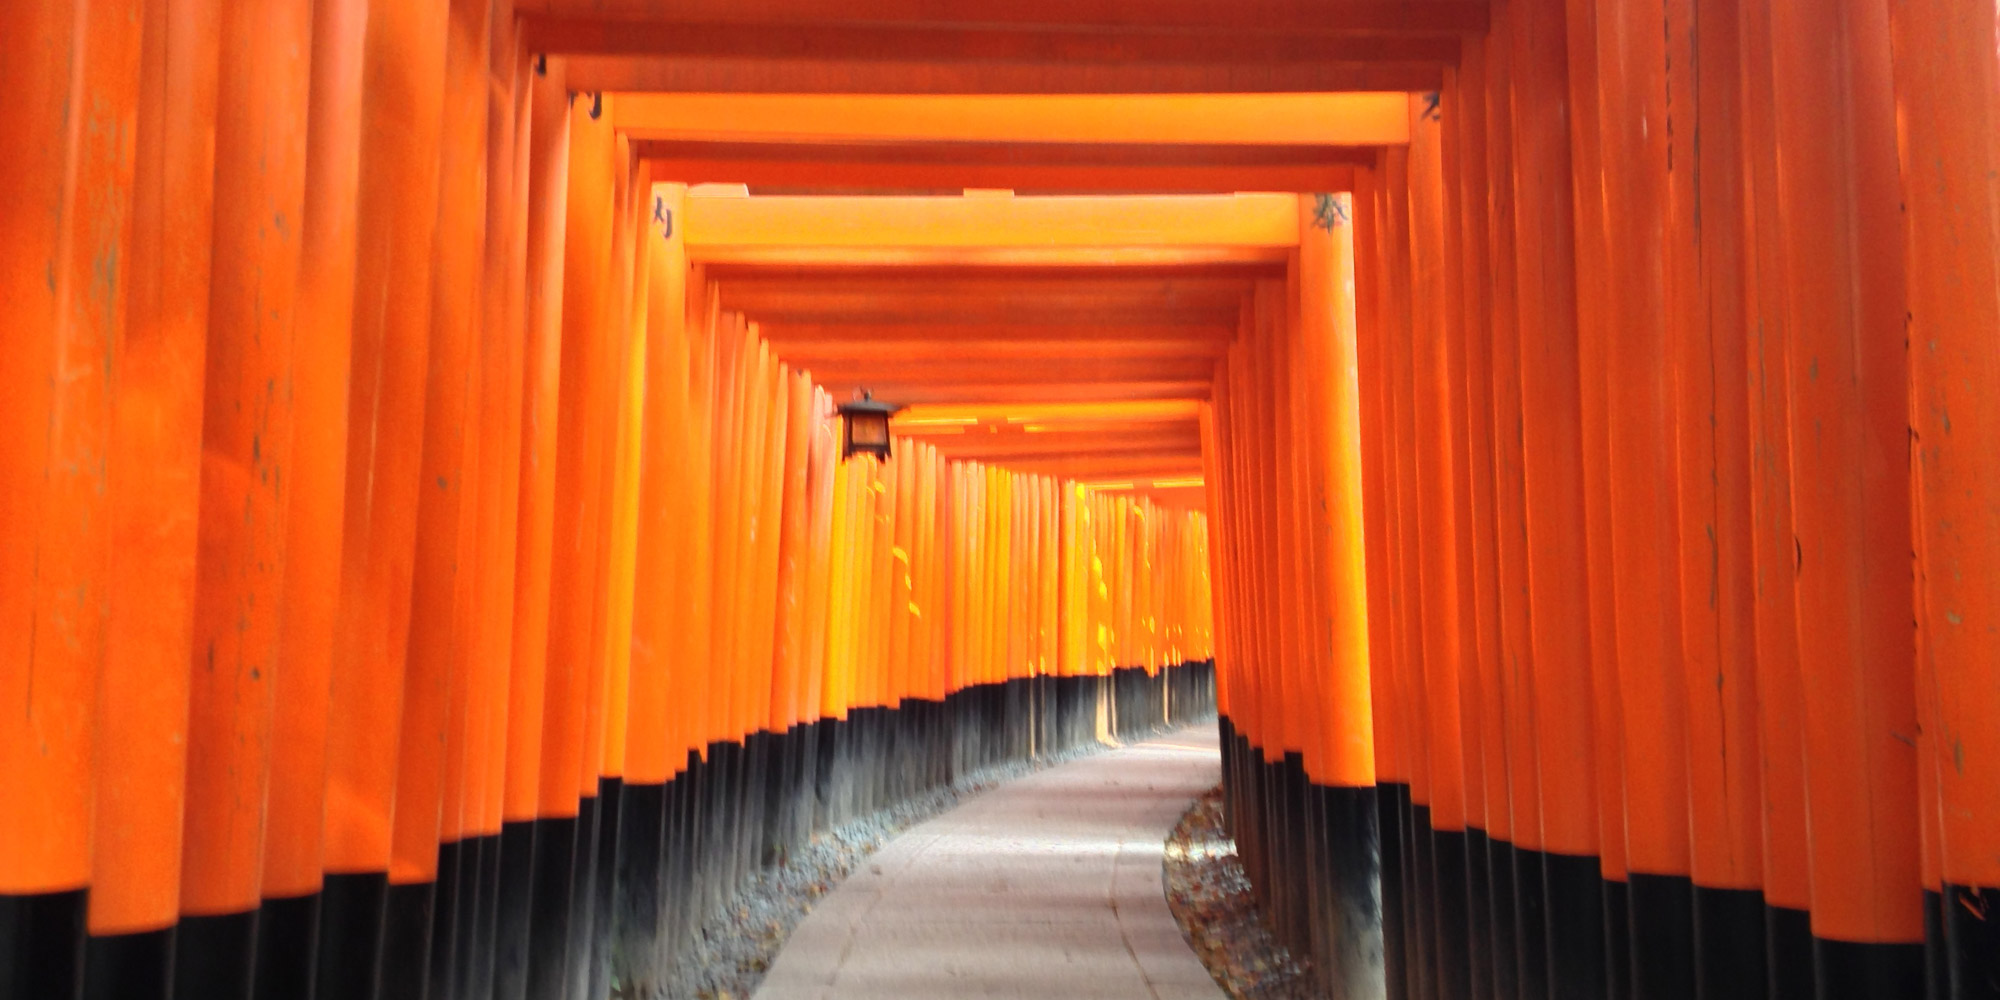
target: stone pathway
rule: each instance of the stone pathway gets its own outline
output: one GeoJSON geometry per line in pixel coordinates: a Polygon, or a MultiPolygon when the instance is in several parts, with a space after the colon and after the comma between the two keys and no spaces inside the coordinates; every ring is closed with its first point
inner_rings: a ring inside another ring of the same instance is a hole
{"type": "Polygon", "coordinates": [[[1207,1000],[1224,996],[1184,940],[1164,900],[1162,876],[1163,840],[1194,798],[1220,780],[1215,730],[1193,729],[1073,762],[1008,783],[898,836],[825,897],[795,930],[755,995],[762,1000],[948,1000],[952,998],[1077,998],[1081,1000],[1207,1000]]]}

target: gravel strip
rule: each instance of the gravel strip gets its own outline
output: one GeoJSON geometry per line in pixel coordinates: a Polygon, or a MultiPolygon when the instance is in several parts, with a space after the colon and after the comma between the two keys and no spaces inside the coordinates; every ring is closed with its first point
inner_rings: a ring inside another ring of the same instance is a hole
{"type": "Polygon", "coordinates": [[[1197,798],[1166,840],[1164,868],[1167,902],[1190,945],[1219,986],[1237,1000],[1311,1000],[1317,995],[1307,961],[1294,957],[1274,937],[1253,896],[1233,842],[1222,826],[1221,787],[1217,787],[1197,798]]]}
{"type": "MultiPolygon", "coordinates": [[[[752,995],[785,942],[815,904],[893,836],[997,785],[1060,764],[1116,748],[1110,744],[1092,744],[1047,757],[997,766],[962,777],[959,781],[815,837],[805,849],[786,859],[786,864],[761,871],[747,881],[725,913],[700,929],[691,957],[675,970],[661,1000],[745,1000],[752,995]]],[[[612,996],[621,999],[635,995],[614,988],[612,996]]]]}

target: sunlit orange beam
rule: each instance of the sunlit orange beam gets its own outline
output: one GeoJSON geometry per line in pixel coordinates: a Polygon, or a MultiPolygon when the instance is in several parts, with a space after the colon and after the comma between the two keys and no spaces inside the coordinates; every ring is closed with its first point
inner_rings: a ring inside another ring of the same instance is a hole
{"type": "Polygon", "coordinates": [[[1028,339],[971,341],[937,341],[827,340],[774,342],[772,346],[781,359],[797,368],[823,362],[939,361],[944,360],[1002,360],[1029,357],[1055,360],[1214,359],[1228,348],[1225,341],[1187,338],[1178,340],[1084,341],[1028,339]]]}
{"type": "Polygon", "coordinates": [[[897,421],[894,430],[902,432],[907,432],[914,428],[921,428],[970,425],[979,423],[977,418],[943,418],[905,419],[897,421]]]}
{"type": "Polygon", "coordinates": [[[1439,33],[1472,34],[1484,33],[1490,22],[1485,3],[1474,0],[1339,0],[1301,4],[1294,0],[1236,0],[1230,3],[1133,3],[1128,0],[1015,0],[1002,4],[939,3],[935,0],[524,0],[519,9],[552,17],[620,18],[671,24],[745,24],[766,27],[793,25],[926,25],[964,29],[1054,29],[1105,32],[1116,29],[1205,33],[1250,31],[1311,33],[1330,31],[1371,34],[1439,33]]]}
{"type": "Polygon", "coordinates": [[[1152,359],[1037,358],[1016,356],[1004,360],[977,358],[915,361],[825,360],[802,367],[811,372],[815,380],[827,384],[975,385],[1014,384],[1025,382],[1159,382],[1200,381],[1212,378],[1213,360],[1205,358],[1152,359]]]}
{"type": "MultiPolygon", "coordinates": [[[[722,57],[574,56],[565,58],[565,83],[578,93],[662,93],[998,95],[1105,93],[1148,94],[1425,92],[1439,88],[1443,69],[1430,60],[1359,60],[1207,64],[1012,62],[941,60],[766,59],[722,57]]],[[[1418,0],[1416,11],[1448,6],[1483,11],[1485,2],[1418,0]]],[[[982,15],[1012,7],[1012,3],[976,5],[982,15]]],[[[1149,12],[1159,9],[1157,4],[1142,5],[1149,12]]],[[[1317,12],[1323,4],[1302,5],[1317,12]]]]}
{"type": "Polygon", "coordinates": [[[778,321],[759,316],[760,333],[779,353],[817,349],[818,344],[840,345],[864,343],[883,351],[936,349],[956,352],[958,346],[1000,342],[1033,341],[1074,345],[1080,350],[1136,343],[1183,347],[1190,350],[1225,350],[1234,333],[1234,326],[1185,324],[1019,323],[954,324],[913,322],[883,324],[842,322],[808,323],[778,321]]]}
{"type": "Polygon", "coordinates": [[[997,268],[1039,267],[1058,268],[1233,266],[1283,266],[1293,248],[1275,245],[1101,246],[936,246],[932,245],[864,246],[716,245],[690,249],[690,260],[701,264],[767,267],[806,266],[986,267],[997,268]]]}
{"type": "Polygon", "coordinates": [[[969,417],[978,421],[996,421],[1023,424],[1054,424],[1083,421],[1092,422],[1110,422],[1198,420],[1201,405],[1197,398],[1186,399],[1081,401],[1033,405],[1024,403],[1016,405],[936,404],[911,406],[899,415],[899,420],[969,417]]]}
{"type": "Polygon", "coordinates": [[[701,155],[698,151],[677,149],[669,156],[659,143],[642,144],[638,154],[659,176],[675,178],[686,184],[735,183],[761,188],[808,189],[845,193],[1005,186],[1027,194],[1130,193],[1186,194],[1277,190],[1344,191],[1352,189],[1354,168],[1347,164],[1145,165],[1141,166],[1017,163],[885,162],[856,158],[808,161],[744,156],[701,155]]]}
{"type": "Polygon", "coordinates": [[[681,138],[788,138],[796,140],[933,140],[1068,143],[1220,144],[1358,146],[1406,144],[1409,139],[1407,93],[950,95],[682,94],[619,94],[611,104],[614,126],[635,140],[681,138]]]}
{"type": "Polygon", "coordinates": [[[1045,444],[1033,439],[1026,441],[997,441],[986,435],[970,432],[951,440],[935,442],[939,448],[954,457],[984,459],[1053,459],[1082,456],[1153,455],[1172,453],[1194,458],[1200,455],[1199,441],[1177,436],[1144,435],[1109,441],[1093,445],[1079,442],[1045,444]]]}
{"type": "Polygon", "coordinates": [[[1070,447],[1077,442],[1087,442],[1093,438],[1115,438],[1145,435],[1199,439],[1198,425],[1195,421],[1175,420],[1085,421],[1048,424],[1019,424],[1002,421],[980,421],[967,419],[948,423],[922,423],[911,426],[892,424],[892,433],[905,436],[920,436],[942,432],[975,435],[984,440],[1021,443],[1046,448],[1070,447]]]}
{"type": "Polygon", "coordinates": [[[838,261],[840,252],[938,249],[1027,252],[1046,256],[1054,249],[1120,255],[1146,251],[1288,251],[1298,243],[1297,196],[1290,194],[1197,195],[980,198],[950,197],[689,197],[685,211],[686,239],[691,258],[705,258],[717,252],[768,249],[832,251],[838,261]]]}
{"type": "Polygon", "coordinates": [[[1203,400],[1212,388],[1212,381],[1120,382],[1053,382],[1043,381],[987,384],[891,383],[872,379],[865,382],[825,382],[821,384],[837,399],[845,399],[864,388],[873,392],[878,399],[907,405],[928,404],[971,404],[984,406],[1073,402],[1112,399],[1141,400],[1203,400]]]}
{"type": "Polygon", "coordinates": [[[1118,457],[1071,459],[1014,459],[993,463],[1021,471],[1034,472],[1087,481],[1094,479],[1129,479],[1133,481],[1184,478],[1194,475],[1201,465],[1198,458],[1182,456],[1161,456],[1133,458],[1118,457]]]}
{"type": "MultiPolygon", "coordinates": [[[[1145,64],[1233,67],[1262,63],[1294,64],[1333,61],[1426,61],[1445,66],[1457,60],[1460,48],[1456,35],[1465,30],[1412,27],[1400,18],[1390,32],[1363,31],[1319,12],[1309,30],[1283,30],[1260,24],[1256,32],[1158,31],[1111,33],[1030,23],[1001,28],[985,18],[971,25],[856,22],[850,9],[847,24],[791,18],[762,23],[616,18],[595,10],[586,15],[557,18],[528,13],[522,20],[527,51],[563,55],[623,55],[662,59],[785,60],[837,59],[846,62],[1021,64],[1145,64]]],[[[671,16],[684,17],[677,2],[671,16]]]]}

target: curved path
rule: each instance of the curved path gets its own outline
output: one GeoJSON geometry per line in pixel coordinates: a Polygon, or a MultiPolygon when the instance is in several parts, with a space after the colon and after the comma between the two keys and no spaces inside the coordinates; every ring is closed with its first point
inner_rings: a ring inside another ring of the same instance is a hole
{"type": "Polygon", "coordinates": [[[1162,843],[1192,798],[1219,781],[1217,738],[1213,727],[1189,730],[1064,764],[1003,785],[897,836],[819,903],[793,933],[755,996],[763,1000],[947,1000],[958,997],[1111,1000],[1209,1000],[1223,995],[1185,942],[1163,899],[1162,843]]]}

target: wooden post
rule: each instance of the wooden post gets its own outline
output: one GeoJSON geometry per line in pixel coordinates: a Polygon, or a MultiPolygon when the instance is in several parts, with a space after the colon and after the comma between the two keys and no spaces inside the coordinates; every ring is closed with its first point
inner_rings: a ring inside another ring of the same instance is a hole
{"type": "Polygon", "coordinates": [[[1897,172],[1888,15],[1885,7],[1860,3],[1806,4],[1786,2],[1771,6],[1772,72],[1778,92],[1825,95],[1826,100],[1786,102],[1776,110],[1779,212],[1784,234],[1789,351],[1791,501],[1804,729],[1815,973],[1822,997],[1921,993],[1923,925],[1917,825],[1914,644],[1912,622],[1906,307],[1897,172]]]}
{"type": "Polygon", "coordinates": [[[1673,401],[1667,390],[1671,360],[1665,324],[1665,279],[1659,253],[1665,237],[1668,141],[1665,122],[1664,51],[1656,15],[1637,3],[1613,0],[1597,10],[1603,186],[1607,208],[1609,273],[1606,289],[1613,343],[1606,345],[1607,417],[1612,433],[1610,492],[1615,607],[1626,770],[1625,805],[1634,990],[1642,998],[1691,995],[1693,969],[1685,736],[1685,687],[1680,668],[1678,547],[1674,503],[1673,401]]]}
{"type": "Polygon", "coordinates": [[[260,997],[308,992],[315,976],[316,931],[324,869],[328,731],[336,623],[340,614],[349,428],[350,362],[354,304],[361,112],[358,100],[365,47],[365,3],[331,2],[314,7],[305,134],[304,200],[293,330],[293,449],[285,477],[285,554],[274,697],[273,731],[262,865],[264,911],[259,918],[256,982],[260,997]]]}
{"type": "Polygon", "coordinates": [[[108,563],[105,643],[93,729],[98,736],[93,769],[92,868],[84,975],[86,997],[165,997],[171,991],[172,928],[179,914],[189,686],[195,594],[202,416],[212,231],[219,8],[192,9],[175,21],[165,3],[148,3],[140,71],[127,314],[115,353],[119,375],[111,433],[107,490],[113,558],[108,563]]]}
{"type": "Polygon", "coordinates": [[[2000,361],[1992,331],[2000,328],[2000,286],[1993,277],[2000,258],[2000,191],[1993,180],[2000,165],[2000,56],[1990,42],[2000,24],[2000,11],[1980,3],[1928,0],[1891,4],[1907,262],[1908,324],[1917,573],[1919,760],[1925,792],[1918,807],[1936,842],[1937,866],[1925,879],[1933,925],[1932,996],[1973,997],[2000,980],[2000,952],[1991,915],[2000,904],[2000,845],[1992,819],[2000,814],[2000,756],[1989,720],[2000,716],[2000,685],[1988,636],[2000,619],[1999,528],[1994,519],[2000,474],[1994,467],[2000,412],[1977,386],[1994,384],[2000,361]]]}
{"type": "Polygon", "coordinates": [[[117,347],[125,321],[140,82],[142,5],[132,0],[19,6],[0,14],[0,53],[25,87],[0,113],[0,133],[14,151],[0,167],[0,217],[7,227],[0,251],[0,295],[13,336],[0,366],[0,425],[15,430],[0,447],[0,660],[0,695],[13,709],[13,720],[0,731],[0,767],[16,796],[36,806],[0,821],[0,923],[25,929],[0,946],[0,990],[12,995],[69,995],[81,985],[86,913],[85,888],[91,882],[94,721],[105,651],[115,508],[110,496],[118,386],[117,347]]]}
{"type": "Polygon", "coordinates": [[[301,8],[225,13],[221,27],[218,92],[237,96],[218,104],[215,138],[215,207],[203,418],[202,503],[188,721],[188,799],[184,822],[181,910],[175,965],[176,993],[248,998],[253,982],[256,911],[260,902],[266,794],[283,603],[287,495],[292,471],[294,328],[306,180],[303,134],[310,75],[312,15],[301,8]]]}

